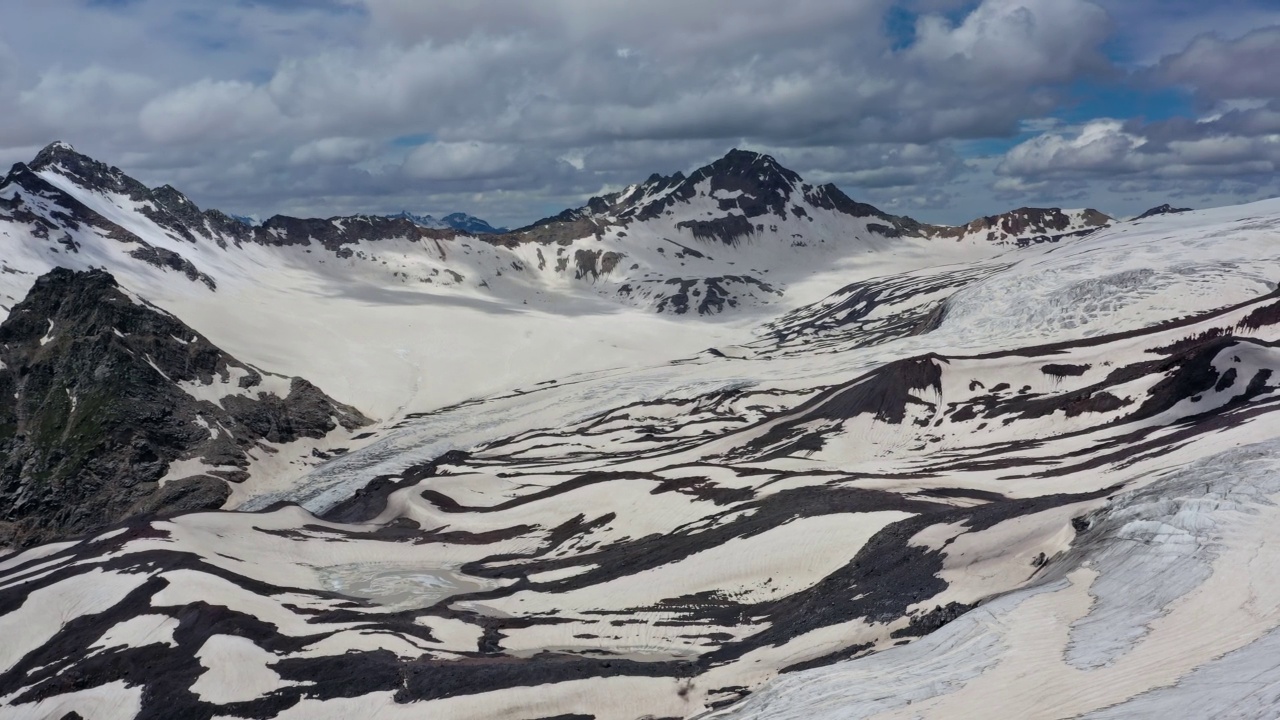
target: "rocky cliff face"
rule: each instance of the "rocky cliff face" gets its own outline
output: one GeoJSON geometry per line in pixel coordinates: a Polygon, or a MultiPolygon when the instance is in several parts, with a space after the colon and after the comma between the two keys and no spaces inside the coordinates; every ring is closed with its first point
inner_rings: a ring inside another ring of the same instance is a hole
{"type": "Polygon", "coordinates": [[[286,443],[305,437],[322,437],[340,426],[349,429],[369,423],[359,412],[333,400],[305,380],[269,374],[235,360],[171,315],[121,290],[111,275],[103,271],[76,272],[59,268],[38,279],[26,299],[16,305],[0,329],[0,546],[33,544],[89,532],[137,514],[160,514],[221,506],[229,493],[228,483],[246,480],[250,450],[271,451],[261,443],[286,443]]]}

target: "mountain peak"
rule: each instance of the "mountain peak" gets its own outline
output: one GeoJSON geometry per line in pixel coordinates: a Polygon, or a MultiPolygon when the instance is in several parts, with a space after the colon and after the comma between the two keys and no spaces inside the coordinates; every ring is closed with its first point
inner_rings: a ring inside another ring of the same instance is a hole
{"type": "Polygon", "coordinates": [[[45,146],[35,157],[28,166],[37,171],[53,165],[78,165],[88,163],[94,163],[105,166],[105,165],[75,150],[73,146],[65,141],[57,140],[45,146]]]}
{"type": "Polygon", "coordinates": [[[793,171],[784,167],[772,156],[752,151],[733,148],[721,158],[696,171],[694,176],[745,176],[760,177],[779,176],[792,183],[798,183],[801,177],[793,171]]]}
{"type": "Polygon", "coordinates": [[[474,235],[508,233],[509,229],[494,227],[484,220],[462,212],[456,212],[437,218],[432,215],[419,215],[406,210],[387,217],[407,220],[419,226],[430,229],[439,230],[451,229],[474,235]]]}
{"type": "Polygon", "coordinates": [[[777,160],[770,155],[754,151],[737,148],[731,148],[719,161],[747,162],[748,163],[760,162],[766,164],[778,165],[777,160]]]}
{"type": "Polygon", "coordinates": [[[146,186],[125,174],[119,169],[76,151],[70,144],[62,141],[55,141],[40,151],[28,166],[34,172],[50,171],[66,176],[81,186],[93,190],[119,193],[138,199],[149,197],[150,191],[146,186]]]}
{"type": "Polygon", "coordinates": [[[498,234],[510,232],[508,228],[502,227],[495,227],[483,219],[461,212],[455,212],[441,218],[441,222],[453,229],[472,234],[498,234]]]}
{"type": "Polygon", "coordinates": [[[653,173],[644,182],[610,194],[593,197],[582,207],[540,220],[520,231],[560,223],[589,223],[573,232],[598,232],[602,225],[652,221],[667,216],[677,217],[680,208],[689,206],[697,197],[707,197],[716,209],[704,208],[697,217],[673,220],[675,231],[690,230],[696,238],[713,238],[729,244],[766,226],[776,226],[777,222],[753,222],[756,218],[801,219],[812,220],[809,210],[815,208],[835,211],[856,218],[876,218],[886,221],[875,231],[896,236],[904,232],[914,232],[915,221],[892,217],[869,205],[853,201],[832,184],[818,187],[805,183],[799,174],[783,166],[772,156],[755,151],[733,148],[721,157],[685,176],[679,172],[669,176],[653,173]]]}

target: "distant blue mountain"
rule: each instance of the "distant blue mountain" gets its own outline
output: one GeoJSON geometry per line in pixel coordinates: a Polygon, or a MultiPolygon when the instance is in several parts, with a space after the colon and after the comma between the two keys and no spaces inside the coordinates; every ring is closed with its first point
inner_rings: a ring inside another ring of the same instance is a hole
{"type": "Polygon", "coordinates": [[[405,218],[423,227],[438,229],[452,229],[471,234],[496,234],[510,232],[506,227],[494,227],[484,220],[465,213],[453,213],[438,219],[430,215],[418,215],[407,211],[403,211],[390,217],[405,218]]]}
{"type": "Polygon", "coordinates": [[[488,234],[507,233],[510,229],[503,227],[494,227],[484,220],[464,213],[453,213],[442,218],[441,221],[450,227],[461,231],[476,234],[488,234]]]}

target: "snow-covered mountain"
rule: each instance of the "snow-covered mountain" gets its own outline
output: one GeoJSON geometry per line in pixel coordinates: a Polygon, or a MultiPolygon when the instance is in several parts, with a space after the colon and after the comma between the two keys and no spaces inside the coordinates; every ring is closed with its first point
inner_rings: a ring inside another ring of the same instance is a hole
{"type": "Polygon", "coordinates": [[[961,241],[974,239],[995,244],[1025,246],[1032,244],[1060,241],[1067,238],[1087,236],[1114,223],[1114,219],[1094,209],[1063,210],[1058,208],[1030,208],[1024,207],[1000,215],[983,217],[962,226],[953,227],[941,226],[922,226],[921,233],[928,237],[961,241]]]}
{"type": "Polygon", "coordinates": [[[15,717],[454,718],[832,717],[1101,717],[1275,715],[1273,642],[1280,632],[1276,458],[1280,328],[1280,201],[1118,222],[1082,212],[1020,210],[950,234],[855,203],[831,186],[810,186],[766,156],[736,152],[690,175],[660,176],[513,233],[480,239],[385,218],[275,219],[235,236],[208,214],[93,165],[97,189],[65,163],[16,170],[0,192],[5,292],[25,295],[28,275],[55,261],[106,265],[128,291],[158,305],[246,365],[303,377],[381,421],[341,440],[348,453],[306,461],[294,442],[259,452],[222,511],[135,519],[101,532],[0,558],[0,710],[15,717]],[[764,307],[731,282],[718,323],[688,318],[726,267],[783,290],[764,307]],[[692,279],[685,316],[671,313],[674,295],[619,294],[617,285],[660,273],[692,279]],[[398,282],[409,262],[470,274],[452,282],[398,282]]]}
{"type": "Polygon", "coordinates": [[[464,213],[451,213],[438,219],[431,215],[421,215],[412,213],[408,211],[404,211],[389,217],[407,219],[423,227],[434,229],[453,229],[467,234],[476,235],[506,233],[510,231],[506,228],[494,227],[484,220],[464,213]]]}
{"type": "MultiPolygon", "coordinates": [[[[216,292],[218,282],[238,273],[246,246],[281,247],[280,262],[407,291],[484,297],[537,306],[556,306],[567,296],[676,314],[713,315],[736,309],[787,306],[790,287],[837,263],[888,254],[935,258],[939,252],[965,257],[998,254],[1006,246],[1058,239],[1094,228],[1105,216],[1095,212],[1023,211],[954,229],[922,225],[852,200],[833,185],[813,186],[766,155],[737,150],[689,175],[659,176],[513,232],[471,235],[452,227],[440,228],[409,214],[309,219],[275,216],[253,227],[216,210],[203,211],[173,187],[147,188],[118,169],[79,154],[66,144],[54,143],[27,165],[17,164],[0,185],[0,221],[7,221],[14,256],[38,254],[31,266],[14,269],[41,272],[57,264],[103,264],[118,275],[132,274],[104,255],[119,256],[182,274],[216,292]],[[999,230],[978,231],[978,223],[997,224],[999,230]],[[76,239],[86,229],[101,240],[76,239]],[[98,248],[109,240],[127,247],[98,248]]],[[[16,302],[17,283],[0,302],[16,302]]]]}

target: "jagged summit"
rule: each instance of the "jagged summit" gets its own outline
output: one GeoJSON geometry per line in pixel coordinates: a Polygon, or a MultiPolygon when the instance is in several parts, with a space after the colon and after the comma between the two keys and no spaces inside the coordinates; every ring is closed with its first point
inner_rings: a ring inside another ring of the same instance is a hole
{"type": "MultiPolygon", "coordinates": [[[[29,166],[19,165],[0,187],[0,217],[22,222],[35,237],[62,246],[43,248],[44,270],[68,262],[58,255],[79,254],[85,243],[102,237],[123,245],[128,257],[217,289],[220,276],[239,277],[235,254],[249,244],[279,248],[288,256],[341,277],[371,272],[384,284],[430,292],[472,291],[505,302],[554,304],[566,295],[586,294],[662,312],[707,314],[779,302],[790,284],[843,258],[953,240],[980,253],[1083,235],[1111,222],[1097,211],[1020,210],[954,228],[929,226],[852,199],[834,184],[812,184],[768,154],[738,148],[688,173],[652,174],[645,180],[512,232],[463,213],[436,217],[411,213],[305,218],[276,215],[258,224],[199,206],[171,184],[150,188],[116,168],[79,153],[62,141],[44,148],[29,166]]],[[[98,251],[92,249],[71,263],[83,268],[98,251]]]]}
{"type": "Polygon", "coordinates": [[[58,140],[42,149],[28,166],[32,171],[38,173],[47,171],[68,177],[81,186],[99,191],[119,193],[136,200],[147,199],[150,194],[150,189],[140,182],[127,175],[117,167],[111,166],[77,151],[68,143],[58,140]]]}
{"type": "Polygon", "coordinates": [[[54,163],[64,158],[72,158],[80,160],[91,160],[93,159],[78,152],[70,143],[60,140],[56,140],[42,148],[28,165],[37,170],[54,163]]]}
{"type": "Polygon", "coordinates": [[[856,218],[877,218],[884,221],[884,235],[893,236],[914,225],[913,221],[891,216],[870,205],[855,202],[832,184],[816,186],[804,182],[799,174],[783,166],[770,155],[734,148],[722,157],[695,170],[687,176],[680,172],[669,175],[653,174],[642,183],[632,185],[618,192],[591,198],[585,206],[545,218],[521,230],[528,230],[558,223],[573,223],[588,220],[593,225],[610,224],[627,225],[633,222],[648,222],[667,217],[676,218],[676,229],[692,233],[695,238],[733,244],[748,235],[762,232],[762,226],[747,221],[770,216],[784,220],[810,217],[814,208],[829,210],[856,218]]]}
{"type": "Polygon", "coordinates": [[[796,185],[803,182],[799,174],[783,166],[772,156],[752,151],[733,148],[722,157],[694,171],[686,181],[694,183],[707,179],[718,179],[723,183],[732,183],[731,178],[737,178],[738,182],[765,186],[796,185]]]}
{"type": "Polygon", "coordinates": [[[222,248],[249,239],[249,229],[217,210],[203,211],[175,187],[164,185],[153,189],[112,166],[80,153],[63,141],[46,146],[29,164],[17,163],[0,183],[0,220],[11,219],[34,225],[36,237],[60,236],[58,242],[71,252],[79,252],[80,243],[72,234],[91,227],[112,240],[135,247],[129,251],[132,257],[160,267],[176,270],[214,289],[215,281],[199,270],[180,251],[141,232],[141,227],[121,223],[121,214],[101,212],[106,202],[120,210],[145,220],[183,247],[210,240],[222,248]]]}

